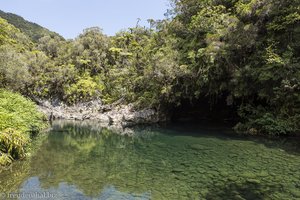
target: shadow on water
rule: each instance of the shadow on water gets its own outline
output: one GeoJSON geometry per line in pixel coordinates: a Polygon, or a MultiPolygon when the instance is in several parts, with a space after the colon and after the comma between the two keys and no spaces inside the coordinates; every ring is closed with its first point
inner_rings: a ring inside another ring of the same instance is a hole
{"type": "MultiPolygon", "coordinates": [[[[181,124],[176,123],[166,124],[161,125],[159,129],[162,129],[165,134],[172,136],[181,135],[193,137],[202,137],[215,138],[223,140],[237,140],[243,141],[248,140],[260,144],[262,144],[269,148],[280,149],[285,151],[290,154],[300,155],[300,135],[290,136],[269,136],[271,137],[265,136],[252,136],[239,134],[235,133],[229,125],[222,125],[214,123],[208,123],[202,122],[204,123],[184,122],[179,123],[181,124]]],[[[158,129],[158,127],[153,127],[152,130],[158,129]]]]}
{"type": "Polygon", "coordinates": [[[239,200],[243,199],[252,200],[263,200],[267,199],[270,195],[276,191],[280,192],[280,187],[271,187],[255,182],[248,182],[242,183],[232,182],[228,182],[222,187],[217,187],[210,189],[205,198],[205,199],[210,200],[224,200],[222,199],[239,200]]]}

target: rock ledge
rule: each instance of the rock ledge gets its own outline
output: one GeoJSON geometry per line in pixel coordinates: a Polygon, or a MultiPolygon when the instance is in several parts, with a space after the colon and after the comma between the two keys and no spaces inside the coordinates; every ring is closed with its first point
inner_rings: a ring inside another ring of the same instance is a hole
{"type": "Polygon", "coordinates": [[[112,125],[131,126],[139,124],[151,124],[159,122],[159,116],[157,112],[153,109],[149,109],[135,110],[132,104],[124,105],[103,105],[101,101],[93,101],[85,103],[81,103],[73,106],[68,106],[60,102],[54,102],[38,100],[40,101],[37,101],[39,110],[45,114],[49,120],[61,119],[66,120],[96,120],[103,124],[112,125]]]}

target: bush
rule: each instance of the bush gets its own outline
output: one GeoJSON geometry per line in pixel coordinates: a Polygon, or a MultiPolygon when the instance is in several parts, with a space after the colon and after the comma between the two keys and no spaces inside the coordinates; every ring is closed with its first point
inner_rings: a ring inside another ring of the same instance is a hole
{"type": "Polygon", "coordinates": [[[45,126],[44,120],[45,118],[43,114],[37,111],[36,105],[31,101],[25,98],[18,94],[13,93],[5,90],[0,90],[0,132],[8,128],[13,128],[22,132],[26,133],[30,133],[34,131],[43,129],[45,126]]]}
{"type": "Polygon", "coordinates": [[[253,135],[259,134],[278,135],[286,135],[294,133],[300,130],[298,126],[297,126],[295,122],[299,117],[298,115],[288,117],[284,117],[280,115],[275,115],[268,111],[272,109],[266,109],[261,106],[253,107],[248,105],[248,106],[243,107],[239,110],[239,114],[243,121],[243,122],[238,123],[235,127],[236,132],[245,133],[253,135]]]}
{"type": "Polygon", "coordinates": [[[0,166],[6,166],[11,164],[13,159],[9,154],[4,153],[0,151],[0,166]]]}
{"type": "Polygon", "coordinates": [[[31,140],[31,136],[42,129],[46,127],[45,118],[43,114],[39,113],[34,103],[18,94],[13,93],[2,89],[0,89],[0,165],[6,165],[10,163],[13,159],[17,159],[25,157],[25,149],[31,140]]]}
{"type": "Polygon", "coordinates": [[[13,159],[17,159],[22,158],[25,156],[25,151],[24,147],[30,142],[30,139],[28,135],[21,132],[17,130],[9,128],[1,132],[0,137],[0,151],[4,152],[10,155],[13,159]]]}
{"type": "Polygon", "coordinates": [[[99,97],[104,89],[104,85],[102,83],[98,83],[93,80],[94,79],[89,76],[84,76],[83,78],[79,79],[76,83],[71,85],[70,87],[66,87],[65,89],[66,97],[66,101],[70,104],[81,102],[83,102],[95,99],[99,97]]]}

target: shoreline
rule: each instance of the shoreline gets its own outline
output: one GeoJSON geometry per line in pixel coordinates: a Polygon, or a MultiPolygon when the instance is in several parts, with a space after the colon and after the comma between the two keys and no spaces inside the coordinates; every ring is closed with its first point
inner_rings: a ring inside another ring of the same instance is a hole
{"type": "Polygon", "coordinates": [[[153,124],[165,121],[167,120],[161,118],[158,112],[153,109],[148,108],[139,110],[136,110],[132,104],[124,105],[125,104],[117,105],[119,104],[104,105],[99,101],[94,101],[83,103],[78,104],[71,106],[69,106],[61,102],[57,102],[43,101],[39,100],[37,103],[39,111],[46,115],[49,121],[58,120],[74,120],[79,121],[90,120],[97,121],[103,125],[111,126],[115,126],[128,127],[137,125],[142,124],[153,124]]]}

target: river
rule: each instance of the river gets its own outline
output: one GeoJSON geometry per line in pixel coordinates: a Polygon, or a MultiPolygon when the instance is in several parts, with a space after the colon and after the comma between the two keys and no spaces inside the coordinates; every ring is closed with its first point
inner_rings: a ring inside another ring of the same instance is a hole
{"type": "Polygon", "coordinates": [[[102,127],[95,123],[65,122],[54,122],[52,129],[42,138],[38,147],[28,159],[15,162],[9,170],[0,173],[0,198],[33,199],[97,199],[106,200],[111,199],[146,200],[150,199],[159,200],[210,199],[214,200],[221,199],[253,200],[266,199],[300,199],[300,143],[299,138],[284,138],[270,139],[258,137],[252,137],[238,136],[225,128],[214,126],[202,126],[188,123],[159,126],[151,126],[137,127],[128,135],[102,127]]]}

